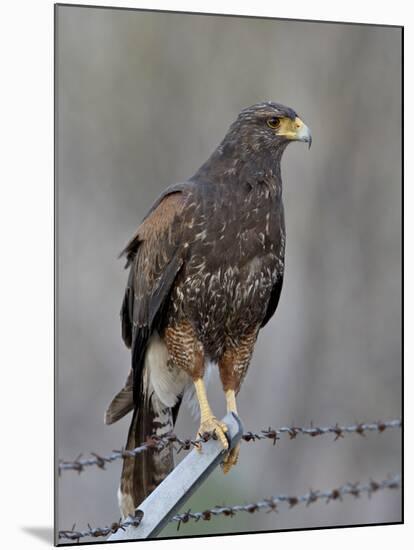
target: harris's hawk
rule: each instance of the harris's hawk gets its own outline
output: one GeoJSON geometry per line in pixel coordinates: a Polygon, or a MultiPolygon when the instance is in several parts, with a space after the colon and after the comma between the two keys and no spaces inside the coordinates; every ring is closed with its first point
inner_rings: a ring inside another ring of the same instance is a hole
{"type": "MultiPolygon", "coordinates": [[[[281,157],[287,145],[293,141],[311,142],[310,131],[293,109],[273,102],[263,102],[242,110],[219,146],[190,179],[167,188],[154,204],[123,252],[126,256],[129,275],[121,311],[122,333],[125,344],[131,349],[132,365],[125,386],[114,398],[106,412],[105,421],[109,425],[133,410],[126,448],[131,450],[153,435],[160,436],[172,431],[181,402],[197,398],[201,418],[198,433],[214,432],[227,449],[226,428],[214,415],[208,403],[204,380],[207,364],[218,367],[228,410],[236,412],[236,397],[247,371],[259,330],[266,324],[276,310],[281,292],[284,271],[285,231],[281,173],[281,157]]],[[[174,466],[171,445],[160,451],[151,451],[124,459],[119,494],[120,510],[124,516],[132,514],[141,501],[165,478],[174,466]]],[[[228,453],[223,466],[225,473],[238,459],[239,447],[228,453]]]]}

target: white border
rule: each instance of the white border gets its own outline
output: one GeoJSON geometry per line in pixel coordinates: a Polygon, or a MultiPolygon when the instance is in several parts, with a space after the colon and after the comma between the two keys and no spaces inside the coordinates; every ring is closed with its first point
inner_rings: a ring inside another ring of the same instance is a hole
{"type": "MultiPolygon", "coordinates": [[[[0,24],[1,112],[0,135],[2,139],[0,229],[2,267],[0,288],[1,308],[1,403],[2,479],[1,548],[41,548],[49,545],[23,530],[21,526],[40,527],[52,526],[53,510],[52,484],[53,466],[53,229],[53,2],[49,0],[20,0],[2,3],[0,24]],[[23,447],[31,449],[31,457],[20,451],[23,447]]],[[[411,62],[413,18],[409,13],[409,3],[401,0],[366,2],[351,0],[340,2],[298,0],[294,2],[236,1],[225,0],[205,2],[195,1],[86,1],[82,4],[265,16],[405,25],[406,60],[411,62]]],[[[225,545],[230,549],[256,544],[263,548],[298,545],[308,548],[331,549],[373,547],[380,549],[400,545],[409,534],[412,505],[406,501],[406,526],[397,526],[254,535],[243,537],[210,538],[146,543],[145,548],[205,548],[214,545],[225,545]]],[[[406,340],[410,337],[409,313],[413,297],[411,288],[413,279],[412,256],[409,252],[413,228],[407,212],[413,193],[408,160],[406,172],[406,340]]],[[[406,61],[406,151],[412,151],[412,106],[414,96],[412,74],[406,61]]],[[[413,489],[410,471],[412,445],[406,436],[406,495],[413,489]]],[[[406,346],[405,392],[411,385],[412,346],[406,346]]],[[[412,406],[407,398],[406,424],[411,417],[412,406]]],[[[109,548],[127,548],[118,544],[109,548]]]]}

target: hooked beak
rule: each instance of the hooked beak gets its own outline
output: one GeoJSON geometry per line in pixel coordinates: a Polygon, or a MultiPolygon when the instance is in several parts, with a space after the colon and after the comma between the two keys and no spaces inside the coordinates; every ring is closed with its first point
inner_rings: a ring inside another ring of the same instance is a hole
{"type": "Polygon", "coordinates": [[[309,129],[298,116],[294,120],[287,118],[283,120],[277,134],[293,141],[298,141],[307,142],[310,149],[312,142],[312,137],[310,129],[309,129]]]}
{"type": "Polygon", "coordinates": [[[298,141],[307,142],[308,144],[308,148],[310,149],[312,142],[312,137],[310,129],[307,127],[299,117],[296,117],[295,121],[296,133],[296,137],[292,137],[298,141]]]}

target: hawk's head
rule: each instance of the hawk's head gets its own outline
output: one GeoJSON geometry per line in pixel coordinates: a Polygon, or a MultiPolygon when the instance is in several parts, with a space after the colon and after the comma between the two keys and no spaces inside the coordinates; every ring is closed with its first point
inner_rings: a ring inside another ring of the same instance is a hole
{"type": "Polygon", "coordinates": [[[312,139],[310,130],[298,116],[296,112],[292,109],[283,105],[269,101],[257,104],[242,110],[235,121],[231,126],[226,136],[225,141],[234,147],[255,152],[273,151],[284,147],[292,141],[300,141],[307,142],[311,146],[312,139]]]}
{"type": "Polygon", "coordinates": [[[280,163],[281,157],[288,143],[295,141],[307,142],[310,148],[312,140],[310,131],[293,109],[274,102],[262,102],[242,110],[229,129],[223,140],[207,161],[200,168],[192,178],[199,178],[226,181],[232,178],[242,181],[249,179],[255,180],[260,172],[267,171],[274,174],[280,171],[280,163]]]}

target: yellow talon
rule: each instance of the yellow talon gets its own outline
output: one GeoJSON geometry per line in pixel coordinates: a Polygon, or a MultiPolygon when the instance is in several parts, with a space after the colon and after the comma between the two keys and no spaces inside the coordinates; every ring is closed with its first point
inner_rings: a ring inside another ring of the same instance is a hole
{"type": "Polygon", "coordinates": [[[199,401],[201,421],[199,430],[197,435],[202,436],[206,433],[215,433],[217,437],[225,449],[228,449],[229,445],[225,434],[228,430],[227,426],[213,415],[208,402],[203,379],[200,378],[194,382],[198,400],[199,401]]]}
{"type": "Polygon", "coordinates": [[[206,433],[215,433],[218,439],[221,443],[225,449],[228,449],[229,445],[225,434],[228,430],[227,426],[222,422],[218,420],[212,415],[201,421],[200,427],[197,434],[201,437],[206,433]]]}
{"type": "Polygon", "coordinates": [[[225,475],[226,474],[230,471],[232,467],[236,465],[238,461],[240,449],[240,443],[238,443],[235,447],[228,452],[222,464],[222,468],[225,475]]]}
{"type": "MultiPolygon", "coordinates": [[[[240,450],[240,442],[236,446],[227,453],[222,465],[223,472],[226,474],[230,471],[232,467],[236,465],[238,461],[240,450]]],[[[225,394],[226,394],[227,409],[228,412],[233,412],[237,415],[237,409],[235,395],[235,390],[227,390],[225,394]]]]}

